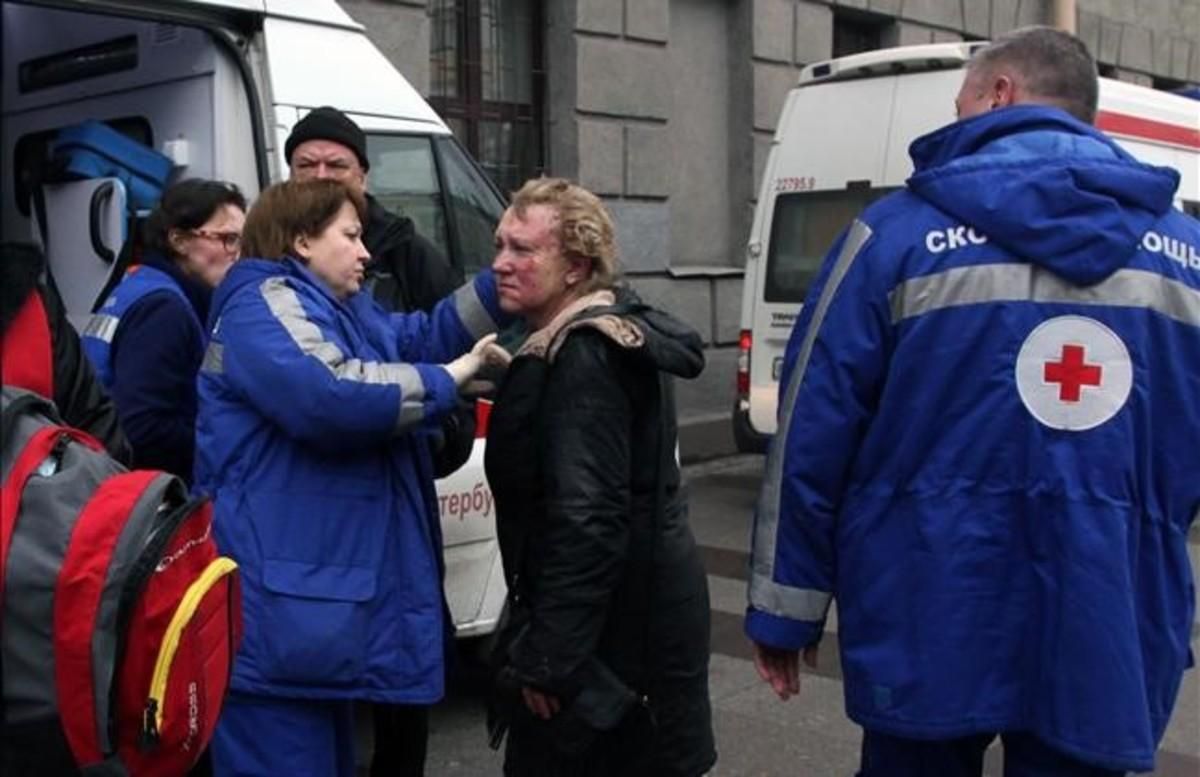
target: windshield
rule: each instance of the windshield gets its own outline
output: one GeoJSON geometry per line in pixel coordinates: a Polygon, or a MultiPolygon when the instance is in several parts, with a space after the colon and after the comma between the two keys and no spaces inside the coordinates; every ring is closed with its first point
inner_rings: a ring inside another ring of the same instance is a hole
{"type": "Polygon", "coordinates": [[[368,189],[387,210],[412,219],[418,232],[435,244],[453,265],[469,275],[492,263],[493,232],[506,206],[497,192],[456,142],[449,136],[436,138],[426,135],[410,135],[371,133],[367,135],[369,163],[368,189]]]}
{"type": "Polygon", "coordinates": [[[771,231],[764,297],[767,302],[803,302],[809,286],[817,274],[825,255],[837,237],[865,207],[894,188],[875,188],[861,187],[831,191],[797,192],[778,195],[776,199],[771,231]]]}
{"type": "Polygon", "coordinates": [[[468,275],[491,264],[494,252],[494,233],[505,207],[494,186],[485,180],[482,173],[458,143],[447,137],[438,141],[442,170],[451,210],[451,224],[457,239],[460,265],[468,275]]]}
{"type": "Polygon", "coordinates": [[[430,136],[406,135],[368,134],[368,156],[370,164],[367,188],[388,211],[411,218],[418,232],[437,246],[444,256],[451,257],[446,217],[433,154],[432,142],[430,136]]]}

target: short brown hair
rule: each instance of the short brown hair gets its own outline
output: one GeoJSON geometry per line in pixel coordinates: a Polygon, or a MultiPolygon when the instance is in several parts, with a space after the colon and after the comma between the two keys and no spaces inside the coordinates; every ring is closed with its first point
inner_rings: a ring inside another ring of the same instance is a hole
{"type": "Polygon", "coordinates": [[[1001,36],[975,53],[968,65],[969,70],[988,74],[1000,66],[1006,66],[1017,74],[1028,93],[1037,101],[1051,104],[1063,109],[1085,123],[1094,124],[1098,102],[1098,77],[1096,63],[1084,42],[1070,33],[1044,26],[1031,26],[1014,30],[1001,36]]]}
{"type": "Polygon", "coordinates": [[[555,232],[564,256],[591,259],[591,275],[581,286],[580,290],[584,292],[613,287],[619,274],[614,224],[607,209],[596,195],[580,186],[562,178],[541,177],[529,180],[512,195],[511,207],[518,217],[524,218],[525,208],[537,205],[545,205],[554,209],[557,215],[555,232]]]}
{"type": "Polygon", "coordinates": [[[338,181],[330,179],[301,181],[290,180],[273,185],[261,193],[247,215],[243,230],[242,253],[245,257],[279,260],[293,255],[295,239],[302,236],[314,236],[323,232],[336,217],[343,205],[348,202],[354,207],[361,221],[366,221],[366,203],[363,195],[338,181]]]}

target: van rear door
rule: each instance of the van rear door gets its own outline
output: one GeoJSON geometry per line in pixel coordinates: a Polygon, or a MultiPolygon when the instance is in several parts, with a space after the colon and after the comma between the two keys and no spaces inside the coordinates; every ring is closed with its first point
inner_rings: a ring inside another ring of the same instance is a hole
{"type": "Polygon", "coordinates": [[[883,179],[888,164],[890,123],[897,79],[886,78],[804,86],[792,90],[784,107],[761,186],[751,240],[762,246],[755,270],[754,308],[750,323],[753,335],[750,363],[749,423],[759,434],[775,433],[778,383],[785,348],[800,306],[836,236],[877,192],[873,188],[883,179]]]}

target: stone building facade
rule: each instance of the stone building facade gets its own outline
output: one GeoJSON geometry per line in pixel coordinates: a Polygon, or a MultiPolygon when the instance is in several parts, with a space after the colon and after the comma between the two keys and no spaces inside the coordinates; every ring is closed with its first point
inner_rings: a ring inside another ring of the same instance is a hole
{"type": "MultiPolygon", "coordinates": [[[[624,266],[637,288],[699,329],[708,344],[709,365],[701,379],[679,387],[685,453],[698,456],[732,448],[728,411],[732,408],[744,246],[761,173],[783,100],[805,64],[868,48],[929,42],[985,39],[1022,25],[1051,23],[1052,0],[524,0],[540,30],[541,170],[575,179],[603,196],[617,219],[624,266]]],[[[1103,74],[1161,88],[1200,83],[1200,0],[1077,0],[1077,31],[1098,58],[1103,74]]],[[[431,45],[438,8],[496,6],[512,0],[339,0],[346,11],[363,24],[371,38],[423,94],[432,94],[431,45]]]]}

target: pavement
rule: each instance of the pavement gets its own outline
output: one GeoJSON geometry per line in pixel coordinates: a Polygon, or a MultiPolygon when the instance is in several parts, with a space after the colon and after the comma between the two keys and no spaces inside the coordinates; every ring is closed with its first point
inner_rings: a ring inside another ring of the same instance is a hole
{"type": "MultiPolygon", "coordinates": [[[[748,644],[742,632],[750,518],[762,472],[762,456],[737,456],[685,467],[689,482],[692,524],[708,571],[713,614],[710,680],[715,725],[720,759],[709,777],[850,777],[857,768],[861,731],[844,716],[842,679],[836,651],[837,619],[831,616],[817,669],[805,671],[800,697],[781,703],[758,678],[752,666],[748,644]]],[[[482,708],[484,681],[479,673],[468,673],[432,715],[428,775],[500,775],[501,756],[486,747],[482,708]]],[[[1160,752],[1154,777],[1200,777],[1200,680],[1193,670],[1188,673],[1160,752]]],[[[1002,777],[1002,758],[998,744],[988,751],[985,776],[1002,777]]],[[[1194,528],[1189,544],[1194,574],[1200,577],[1200,529],[1194,528]]],[[[1193,628],[1192,649],[1200,655],[1200,629],[1193,628]]]]}

